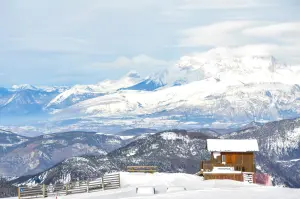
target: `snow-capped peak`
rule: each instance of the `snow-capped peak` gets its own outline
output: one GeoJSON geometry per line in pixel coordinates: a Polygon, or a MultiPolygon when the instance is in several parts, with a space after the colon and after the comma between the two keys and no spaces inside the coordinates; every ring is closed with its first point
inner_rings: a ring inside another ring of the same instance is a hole
{"type": "Polygon", "coordinates": [[[38,88],[29,84],[22,84],[20,85],[14,85],[12,86],[12,90],[16,91],[25,90],[38,90],[38,88]]]}
{"type": "Polygon", "coordinates": [[[39,91],[50,92],[48,93],[57,91],[58,92],[62,92],[64,91],[69,87],[65,86],[35,86],[28,84],[22,84],[20,85],[13,85],[11,89],[13,91],[19,91],[28,90],[39,91]]]}
{"type": "Polygon", "coordinates": [[[93,84],[89,85],[76,85],[69,89],[63,92],[53,99],[46,107],[49,108],[51,107],[56,108],[62,108],[66,106],[72,105],[80,101],[99,96],[107,93],[111,93],[115,92],[120,89],[123,88],[129,87],[134,85],[140,81],[140,76],[137,72],[133,71],[131,71],[123,77],[118,80],[105,80],[94,85],[93,84]]]}
{"type": "Polygon", "coordinates": [[[46,92],[59,92],[59,93],[63,92],[68,89],[70,88],[66,86],[38,86],[40,87],[36,87],[46,92]]]}
{"type": "Polygon", "coordinates": [[[178,71],[198,71],[199,75],[199,80],[210,78],[219,79],[217,80],[227,84],[232,85],[240,84],[241,82],[246,83],[278,82],[288,84],[295,84],[299,83],[297,72],[295,73],[290,66],[278,62],[273,56],[267,55],[240,55],[225,48],[218,48],[209,51],[205,53],[198,53],[187,56],[182,57],[178,62],[176,66],[178,71]]]}
{"type": "Polygon", "coordinates": [[[146,80],[151,81],[157,84],[158,85],[166,85],[168,83],[167,80],[168,72],[167,70],[163,70],[163,71],[155,73],[147,77],[146,76],[146,80]]]}

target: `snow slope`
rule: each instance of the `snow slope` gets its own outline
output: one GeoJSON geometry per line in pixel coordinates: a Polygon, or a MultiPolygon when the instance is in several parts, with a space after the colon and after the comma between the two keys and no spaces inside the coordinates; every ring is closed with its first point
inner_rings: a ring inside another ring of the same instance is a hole
{"type": "MultiPolygon", "coordinates": [[[[0,110],[4,120],[12,119],[13,123],[17,123],[15,120],[20,121],[20,117],[17,120],[17,116],[24,116],[24,115],[31,117],[32,116],[41,116],[44,112],[44,106],[49,103],[52,99],[65,89],[67,87],[37,87],[30,85],[15,85],[10,89],[0,89],[0,110]]],[[[24,117],[22,119],[26,120],[26,118],[24,117]]]]}
{"type": "Polygon", "coordinates": [[[168,71],[163,71],[151,75],[147,77],[142,81],[132,86],[125,88],[119,89],[122,90],[140,90],[149,91],[153,91],[157,89],[166,85],[167,84],[166,80],[167,74],[168,76],[168,71]]]}
{"type": "Polygon", "coordinates": [[[166,122],[170,115],[179,123],[183,120],[187,122],[199,121],[198,125],[205,124],[212,125],[213,122],[235,123],[242,122],[246,123],[254,120],[263,121],[275,120],[283,118],[288,118],[295,117],[300,114],[300,89],[299,85],[290,85],[278,83],[246,84],[242,84],[234,86],[229,86],[222,82],[218,82],[213,78],[202,80],[179,86],[166,88],[152,92],[140,91],[124,91],[87,100],[60,111],[53,117],[62,118],[73,118],[74,116],[83,118],[94,117],[102,117],[111,118],[120,117],[124,118],[129,117],[139,117],[151,118],[166,116],[161,120],[166,122]]]}
{"type": "Polygon", "coordinates": [[[103,198],[107,199],[136,198],[181,199],[207,198],[214,199],[238,199],[242,198],[246,199],[250,199],[254,198],[261,199],[279,198],[294,199],[299,198],[300,193],[300,189],[294,189],[274,187],[267,187],[256,185],[247,184],[240,182],[228,180],[213,180],[203,181],[202,178],[194,175],[171,173],[173,174],[161,173],[150,174],[132,173],[121,173],[121,189],[112,190],[101,192],[88,193],[65,196],[58,196],[57,199],[86,199],[94,199],[103,198]],[[136,194],[136,187],[155,187],[157,193],[153,196],[142,196],[136,194]],[[187,191],[182,191],[171,193],[166,192],[168,187],[175,187],[185,187],[187,191]]]}
{"type": "Polygon", "coordinates": [[[299,84],[299,78],[300,72],[299,67],[295,67],[280,63],[275,57],[269,56],[237,56],[231,53],[231,51],[225,48],[217,48],[209,51],[205,53],[198,53],[188,56],[184,56],[178,61],[177,66],[183,70],[192,70],[201,71],[204,80],[205,79],[212,77],[216,79],[233,85],[238,82],[242,82],[245,84],[253,83],[274,82],[279,82],[285,84],[299,84]]]}
{"type": "Polygon", "coordinates": [[[119,80],[106,80],[98,83],[94,85],[76,85],[55,97],[46,107],[49,108],[63,108],[84,100],[96,97],[108,93],[117,91],[119,89],[129,87],[134,85],[140,81],[141,81],[140,75],[136,72],[135,71],[131,71],[119,80]]]}
{"type": "MultiPolygon", "coordinates": [[[[189,56],[182,57],[177,64],[164,71],[156,74],[126,90],[122,89],[112,93],[79,102],[54,114],[54,118],[65,119],[74,118],[89,118],[93,117],[104,118],[122,118],[122,121],[115,121],[114,125],[121,125],[128,118],[135,118],[136,124],[140,118],[147,119],[155,119],[168,122],[170,118],[178,125],[183,122],[193,122],[200,127],[214,127],[220,124],[224,124],[224,127],[232,125],[239,125],[254,121],[269,121],[287,118],[293,118],[300,115],[300,78],[300,72],[299,67],[294,67],[279,63],[274,57],[267,57],[249,56],[239,57],[231,55],[226,49],[215,49],[205,54],[196,54],[189,56]]],[[[149,127],[144,125],[139,127],[149,127]]]]}
{"type": "Polygon", "coordinates": [[[68,89],[68,87],[66,86],[35,86],[28,84],[22,84],[20,85],[13,85],[10,90],[13,91],[31,90],[39,91],[50,92],[55,92],[55,91],[59,92],[59,93],[64,91],[68,89]]]}

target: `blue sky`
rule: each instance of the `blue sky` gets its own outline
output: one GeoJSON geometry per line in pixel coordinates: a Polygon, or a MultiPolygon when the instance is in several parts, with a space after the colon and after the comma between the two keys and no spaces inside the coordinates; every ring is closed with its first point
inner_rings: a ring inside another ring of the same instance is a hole
{"type": "Polygon", "coordinates": [[[292,64],[299,64],[300,36],[300,4],[298,0],[168,0],[161,1],[155,0],[109,0],[0,0],[0,70],[1,86],[7,86],[26,83],[37,85],[66,85],[95,83],[104,79],[116,79],[133,69],[144,75],[163,69],[173,64],[181,57],[194,52],[203,52],[216,47],[227,47],[240,54],[263,54],[272,55],[285,62],[292,64]]]}

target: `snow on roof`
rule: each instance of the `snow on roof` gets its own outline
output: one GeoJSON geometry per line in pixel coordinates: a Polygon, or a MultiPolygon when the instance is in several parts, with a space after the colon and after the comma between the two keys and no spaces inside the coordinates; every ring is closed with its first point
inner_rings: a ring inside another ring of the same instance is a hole
{"type": "Polygon", "coordinates": [[[240,140],[224,139],[207,139],[207,150],[213,152],[248,152],[259,151],[258,144],[257,140],[255,139],[240,140]]]}

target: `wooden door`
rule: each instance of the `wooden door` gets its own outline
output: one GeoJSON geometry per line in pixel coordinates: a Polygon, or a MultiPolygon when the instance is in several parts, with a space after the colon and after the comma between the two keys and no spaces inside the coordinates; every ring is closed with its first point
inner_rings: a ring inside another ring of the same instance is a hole
{"type": "Polygon", "coordinates": [[[231,154],[227,154],[226,157],[226,162],[227,164],[231,164],[232,162],[232,155],[231,154]]]}
{"type": "Polygon", "coordinates": [[[229,164],[235,164],[236,162],[236,154],[229,153],[227,154],[226,155],[226,163],[229,164]]]}
{"type": "Polygon", "coordinates": [[[232,164],[236,164],[236,154],[232,154],[231,157],[232,164]]]}

